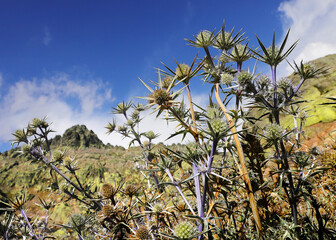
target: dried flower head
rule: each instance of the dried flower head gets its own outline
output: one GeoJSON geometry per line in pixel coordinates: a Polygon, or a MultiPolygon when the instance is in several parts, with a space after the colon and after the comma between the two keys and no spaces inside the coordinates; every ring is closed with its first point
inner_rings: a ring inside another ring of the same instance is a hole
{"type": "Polygon", "coordinates": [[[146,226],[141,226],[137,229],[136,234],[137,239],[143,240],[147,240],[150,239],[151,235],[150,237],[150,233],[146,226]]]}
{"type": "Polygon", "coordinates": [[[109,204],[105,204],[107,205],[104,205],[102,209],[102,213],[104,218],[109,218],[113,216],[115,212],[115,210],[113,206],[109,204]]]}
{"type": "Polygon", "coordinates": [[[102,186],[101,193],[104,198],[110,198],[114,197],[117,192],[117,189],[113,186],[110,184],[105,184],[102,186]]]}
{"type": "Polygon", "coordinates": [[[131,197],[137,194],[137,193],[139,189],[139,187],[133,184],[128,184],[130,185],[127,185],[124,191],[124,193],[130,197],[131,197]]]}

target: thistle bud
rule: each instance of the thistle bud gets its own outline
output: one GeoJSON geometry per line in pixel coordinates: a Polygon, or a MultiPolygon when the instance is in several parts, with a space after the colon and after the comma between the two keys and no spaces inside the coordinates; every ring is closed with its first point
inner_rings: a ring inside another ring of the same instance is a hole
{"type": "Polygon", "coordinates": [[[163,210],[163,206],[159,203],[158,203],[154,205],[152,209],[154,213],[157,213],[158,214],[162,212],[163,210]]]}
{"type": "Polygon", "coordinates": [[[127,123],[125,123],[129,126],[133,126],[134,125],[134,121],[131,119],[127,120],[127,123]]]}
{"type": "Polygon", "coordinates": [[[53,155],[53,160],[57,162],[62,162],[65,156],[64,152],[62,152],[58,150],[57,150],[53,152],[52,157],[53,155]]]}
{"type": "Polygon", "coordinates": [[[154,132],[153,131],[149,131],[146,133],[146,137],[149,139],[153,139],[157,137],[156,136],[154,132]]]}

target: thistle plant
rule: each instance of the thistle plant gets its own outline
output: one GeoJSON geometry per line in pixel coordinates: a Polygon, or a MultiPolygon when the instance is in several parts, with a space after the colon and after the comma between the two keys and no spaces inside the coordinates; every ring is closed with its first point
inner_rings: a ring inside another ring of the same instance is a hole
{"type": "MultiPolygon", "coordinates": [[[[203,30],[186,42],[190,45],[204,50],[204,57],[196,56],[190,65],[176,62],[175,68],[164,65],[164,69],[157,69],[158,80],[147,82],[139,79],[148,93],[138,98],[145,103],[123,102],[112,108],[112,113],[123,116],[123,121],[112,120],[105,126],[108,134],[119,134],[141,150],[141,154],[134,159],[137,167],[143,177],[143,182],[123,180],[114,184],[105,181],[98,189],[93,189],[90,185],[80,181],[76,159],[64,151],[51,149],[49,135],[52,131],[46,119],[34,119],[25,129],[15,131],[13,144],[23,144],[21,153],[30,155],[31,159],[50,171],[53,191],[61,192],[87,209],[85,214],[75,214],[64,227],[74,232],[79,240],[93,236],[104,239],[249,239],[334,239],[336,222],[327,216],[328,211],[335,217],[335,207],[330,205],[335,196],[333,184],[326,183],[326,179],[334,179],[335,156],[330,153],[322,155],[313,149],[303,149],[304,125],[309,115],[301,105],[300,89],[307,80],[327,73],[325,68],[316,68],[309,64],[293,64],[294,73],[299,76],[299,83],[287,78],[277,79],[277,66],[286,59],[298,43],[287,46],[289,30],[278,48],[274,33],[270,48],[257,37],[258,47],[251,47],[241,30],[234,34],[234,28],[228,32],[223,24],[219,32],[203,30]],[[141,129],[141,123],[149,111],[177,126],[168,138],[189,139],[185,144],[170,146],[155,143],[160,134],[141,129]],[[198,106],[193,102],[191,89],[194,81],[202,81],[212,86],[207,106],[198,106]],[[244,68],[247,61],[252,58],[270,67],[271,76],[262,75],[244,68]],[[283,116],[292,116],[294,128],[283,124],[283,116]],[[183,91],[187,91],[187,105],[180,97],[183,91]],[[210,54],[214,51],[218,51],[217,58],[210,54]]],[[[36,228],[26,215],[22,214],[27,234],[34,239],[41,239],[36,228]]],[[[10,229],[14,230],[14,211],[9,210],[5,239],[9,239],[10,229]]],[[[9,205],[22,211],[24,203],[20,202],[9,205]]],[[[41,200],[42,205],[49,209],[50,204],[41,200]]],[[[95,169],[90,168],[87,174],[95,169]]]]}

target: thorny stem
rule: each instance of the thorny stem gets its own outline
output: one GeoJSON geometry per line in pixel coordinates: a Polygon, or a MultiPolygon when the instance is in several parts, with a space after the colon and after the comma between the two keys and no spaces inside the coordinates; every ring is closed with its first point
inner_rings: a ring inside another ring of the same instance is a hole
{"type": "MultiPolygon", "coordinates": [[[[284,165],[285,166],[283,166],[287,176],[289,184],[290,191],[290,195],[289,200],[291,206],[293,221],[296,226],[298,223],[297,201],[294,184],[293,182],[293,178],[292,173],[288,170],[290,170],[289,161],[288,163],[287,152],[285,146],[282,139],[279,140],[281,152],[281,158],[284,165]]],[[[276,124],[280,126],[280,122],[279,113],[277,110],[274,114],[274,119],[275,117],[276,124]]]]}
{"type": "Polygon", "coordinates": [[[251,184],[246,165],[244,157],[243,150],[240,143],[236,128],[221,99],[219,95],[219,84],[215,84],[215,93],[216,99],[224,114],[228,122],[230,128],[233,135],[233,138],[235,142],[242,171],[243,175],[243,179],[246,185],[246,189],[252,211],[259,235],[262,231],[262,227],[260,217],[258,211],[257,205],[254,197],[251,184]]]}
{"type": "MultiPolygon", "coordinates": [[[[188,84],[186,88],[188,96],[188,97],[190,108],[190,110],[191,114],[194,127],[194,131],[198,136],[197,129],[196,120],[194,111],[192,101],[190,89],[188,84]]],[[[197,141],[199,140],[197,137],[197,141]]]]}
{"type": "Polygon", "coordinates": [[[277,108],[277,100],[276,93],[277,89],[276,74],[276,68],[277,67],[273,66],[271,68],[272,75],[273,91],[273,102],[274,100],[273,105],[276,110],[277,108]]]}
{"type": "Polygon", "coordinates": [[[34,239],[38,240],[38,238],[35,233],[26,215],[24,210],[22,208],[20,211],[25,220],[26,221],[31,233],[31,235],[34,239]]]}
{"type": "Polygon", "coordinates": [[[166,167],[165,171],[173,184],[175,185],[175,187],[180,194],[184,201],[187,205],[189,209],[192,213],[194,215],[196,215],[187,199],[186,198],[183,193],[179,186],[176,184],[175,183],[174,179],[169,169],[167,168],[166,167]]]}
{"type": "MultiPolygon", "coordinates": [[[[202,197],[201,207],[199,215],[203,220],[204,222],[205,213],[204,215],[205,210],[206,196],[206,194],[208,190],[208,183],[209,179],[206,173],[202,173],[204,177],[204,181],[202,197]]],[[[207,164],[207,171],[210,171],[216,149],[218,141],[219,140],[215,139],[214,138],[213,143],[210,156],[209,157],[207,164]]],[[[203,235],[201,235],[199,239],[203,239],[203,235]]],[[[202,228],[200,232],[203,231],[203,226],[202,224],[202,228]]],[[[200,230],[200,227],[199,228],[200,230]]]]}
{"type": "Polygon", "coordinates": [[[192,128],[185,123],[178,115],[174,109],[170,107],[169,109],[172,113],[176,119],[177,120],[178,120],[185,129],[189,130],[189,131],[193,136],[194,137],[196,142],[198,142],[198,134],[192,130],[192,128]]]}

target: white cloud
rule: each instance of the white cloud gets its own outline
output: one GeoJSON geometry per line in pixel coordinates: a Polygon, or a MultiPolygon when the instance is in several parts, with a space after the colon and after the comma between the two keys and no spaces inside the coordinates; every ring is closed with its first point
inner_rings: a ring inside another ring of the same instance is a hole
{"type": "MultiPolygon", "coordinates": [[[[302,60],[307,61],[315,59],[330,54],[336,53],[336,31],[334,31],[336,24],[336,0],[289,0],[281,3],[278,10],[283,14],[282,20],[284,32],[286,32],[289,28],[291,29],[288,41],[289,45],[299,39],[298,45],[288,59],[291,63],[293,59],[298,62],[302,60]]],[[[280,71],[284,74],[290,73],[293,69],[282,67],[280,71]]]]}
{"type": "Polygon", "coordinates": [[[1,97],[0,106],[0,126],[0,141],[5,142],[12,138],[11,133],[18,129],[26,127],[29,121],[36,117],[41,118],[47,116],[49,122],[53,122],[52,127],[58,134],[62,134],[67,128],[77,124],[85,124],[90,129],[99,134],[99,137],[106,143],[107,139],[104,127],[107,123],[110,116],[107,110],[101,109],[104,103],[113,101],[111,94],[111,89],[105,86],[99,79],[95,79],[87,81],[80,81],[72,79],[68,74],[61,73],[49,78],[28,80],[21,80],[10,86],[6,94],[1,97]]]}
{"type": "Polygon", "coordinates": [[[43,44],[46,46],[48,46],[50,43],[52,39],[49,28],[47,27],[44,28],[43,44]]]}

